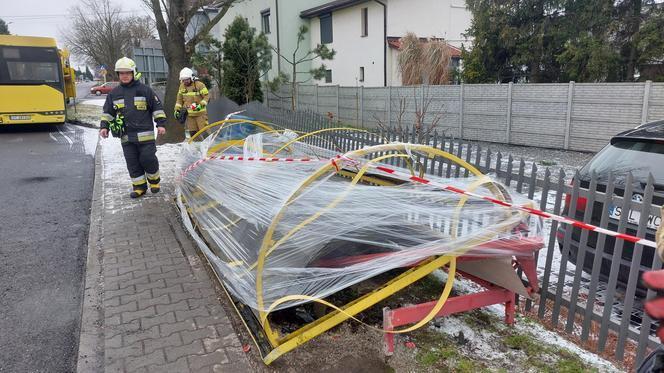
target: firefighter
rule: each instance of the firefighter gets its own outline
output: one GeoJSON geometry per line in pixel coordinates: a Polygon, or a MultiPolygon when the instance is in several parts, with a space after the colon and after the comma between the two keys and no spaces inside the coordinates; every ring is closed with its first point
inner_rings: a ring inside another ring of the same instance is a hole
{"type": "Polygon", "coordinates": [[[103,108],[100,136],[107,139],[110,130],[112,136],[120,138],[124,155],[132,184],[131,198],[137,198],[142,196],[147,192],[148,184],[152,193],[158,193],[160,189],[159,163],[156,154],[156,147],[154,127],[156,121],[158,134],[163,136],[166,132],[165,126],[166,118],[161,102],[150,87],[141,83],[138,79],[135,62],[127,57],[123,57],[116,62],[115,67],[121,84],[112,90],[107,96],[103,108]]]}
{"type": "Polygon", "coordinates": [[[189,68],[185,67],[180,71],[179,78],[181,82],[178,91],[175,107],[175,111],[174,115],[178,120],[184,114],[182,109],[186,109],[186,130],[191,137],[197,132],[207,126],[207,113],[206,108],[208,101],[208,90],[205,84],[193,78],[193,71],[189,68]]]}

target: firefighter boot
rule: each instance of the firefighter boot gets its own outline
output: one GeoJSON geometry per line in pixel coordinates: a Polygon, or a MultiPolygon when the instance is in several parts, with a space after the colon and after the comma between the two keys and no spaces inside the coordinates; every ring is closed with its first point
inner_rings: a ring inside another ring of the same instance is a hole
{"type": "Polygon", "coordinates": [[[134,188],[132,192],[130,193],[130,197],[133,199],[138,198],[142,196],[146,193],[147,190],[146,185],[141,186],[143,187],[138,186],[134,186],[134,188]]]}
{"type": "Polygon", "coordinates": [[[158,193],[160,190],[160,175],[158,170],[156,173],[152,174],[148,173],[146,174],[150,189],[150,190],[154,195],[154,193],[158,193]]]}
{"type": "Polygon", "coordinates": [[[130,197],[134,199],[142,196],[146,193],[147,189],[147,183],[144,176],[140,177],[132,178],[132,182],[133,190],[130,194],[130,197]]]}

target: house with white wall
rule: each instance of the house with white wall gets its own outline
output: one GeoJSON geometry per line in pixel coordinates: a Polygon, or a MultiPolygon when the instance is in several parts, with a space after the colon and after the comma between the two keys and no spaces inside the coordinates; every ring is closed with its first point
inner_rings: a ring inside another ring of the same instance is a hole
{"type": "Polygon", "coordinates": [[[398,40],[409,32],[413,32],[420,37],[428,38],[443,39],[450,45],[452,57],[458,62],[460,55],[459,48],[464,42],[467,46],[469,42],[463,35],[470,25],[472,15],[466,8],[464,0],[337,0],[303,10],[299,16],[310,21],[311,29],[311,48],[323,43],[337,52],[333,61],[313,61],[314,68],[324,63],[328,71],[326,78],[318,83],[323,85],[370,86],[401,85],[401,81],[396,65],[399,52],[398,40]]]}
{"type": "MultiPolygon", "coordinates": [[[[239,15],[247,19],[251,27],[255,28],[258,33],[264,32],[273,48],[290,60],[297,47],[297,33],[301,25],[309,25],[309,20],[300,17],[300,12],[304,9],[325,3],[327,0],[244,0],[234,4],[213,30],[212,35],[223,42],[223,35],[228,25],[239,15]]],[[[277,53],[273,52],[272,67],[265,78],[271,80],[277,76],[279,71],[291,75],[291,66],[279,57],[277,53]]],[[[296,57],[301,58],[312,44],[310,38],[315,30],[310,30],[305,36],[305,40],[301,44],[296,57]]],[[[298,70],[306,72],[311,69],[311,62],[306,62],[298,66],[298,70]]],[[[308,74],[298,75],[298,80],[305,80],[309,78],[308,74]]]]}
{"type": "MultiPolygon", "coordinates": [[[[463,34],[470,25],[471,16],[463,0],[245,0],[235,3],[213,29],[212,34],[223,42],[223,35],[227,26],[239,15],[247,19],[250,25],[266,35],[270,44],[289,60],[297,47],[297,33],[300,25],[308,25],[309,29],[297,52],[298,59],[319,44],[326,44],[337,52],[333,60],[306,62],[298,66],[298,71],[306,73],[297,76],[300,82],[311,78],[306,72],[325,63],[328,72],[323,80],[309,82],[323,85],[368,86],[402,85],[396,63],[400,48],[399,39],[409,32],[414,32],[418,37],[444,39],[451,47],[452,56],[458,64],[461,43],[470,44],[463,34]]],[[[275,79],[279,71],[292,75],[291,66],[273,52],[272,67],[265,79],[275,79]]]]}

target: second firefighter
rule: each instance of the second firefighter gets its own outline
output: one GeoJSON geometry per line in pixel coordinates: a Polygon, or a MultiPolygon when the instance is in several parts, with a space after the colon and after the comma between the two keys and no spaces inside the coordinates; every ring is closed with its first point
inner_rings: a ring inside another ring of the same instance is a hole
{"type": "Polygon", "coordinates": [[[193,78],[193,71],[189,68],[185,67],[180,72],[179,76],[181,83],[179,87],[175,107],[175,117],[179,119],[186,114],[186,120],[185,122],[186,130],[191,137],[197,132],[202,129],[208,124],[206,107],[208,102],[208,90],[204,83],[193,78]]]}

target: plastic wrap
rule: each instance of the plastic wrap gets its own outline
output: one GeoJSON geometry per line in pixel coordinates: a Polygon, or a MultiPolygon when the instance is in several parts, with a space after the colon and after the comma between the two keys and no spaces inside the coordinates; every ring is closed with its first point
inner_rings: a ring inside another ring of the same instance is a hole
{"type": "Polygon", "coordinates": [[[511,257],[514,244],[527,237],[541,238],[541,221],[523,212],[441,189],[441,184],[530,206],[532,202],[507,193],[506,189],[485,176],[449,179],[428,175],[429,184],[413,182],[410,177],[418,174],[418,162],[431,155],[423,145],[391,144],[376,148],[360,149],[342,154],[297,140],[298,135],[291,131],[278,131],[245,127],[243,131],[224,129],[215,131],[201,143],[186,144],[182,156],[182,175],[178,186],[180,203],[185,223],[233,295],[254,309],[267,311],[286,296],[291,301],[280,303],[274,310],[306,302],[308,297],[323,298],[359,282],[390,270],[412,265],[433,256],[443,255],[489,257],[511,257]],[[390,173],[382,162],[401,161],[404,167],[389,165],[390,173]]]}

